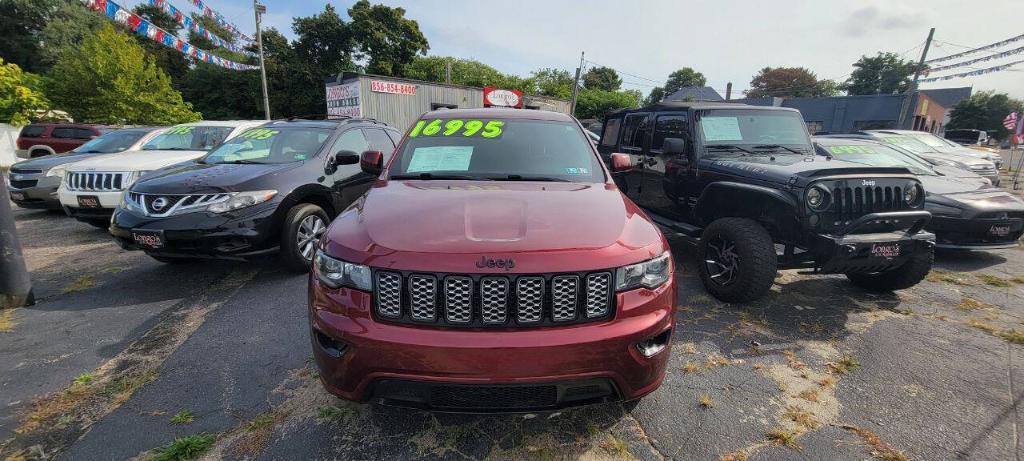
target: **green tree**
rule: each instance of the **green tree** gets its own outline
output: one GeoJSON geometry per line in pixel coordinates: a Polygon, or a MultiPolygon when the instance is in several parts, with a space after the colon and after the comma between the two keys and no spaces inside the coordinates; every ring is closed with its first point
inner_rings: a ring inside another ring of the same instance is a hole
{"type": "MultiPolygon", "coordinates": [[[[147,37],[140,36],[136,34],[134,38],[141,45],[148,55],[153,57],[158,67],[162,69],[171,78],[172,84],[175,88],[180,90],[180,85],[189,68],[189,64],[184,55],[180,52],[155,41],[147,37]]],[[[159,8],[148,4],[141,4],[133,7],[133,12],[164,30],[173,34],[177,34],[181,27],[173,17],[159,8]]]]}
{"type": "Polygon", "coordinates": [[[41,89],[41,79],[36,75],[24,72],[18,65],[12,63],[4,64],[3,58],[0,58],[0,122],[18,126],[29,123],[33,111],[48,109],[49,104],[41,89]]]}
{"type": "Polygon", "coordinates": [[[698,87],[706,85],[706,78],[702,73],[698,72],[693,69],[688,67],[684,67],[671,73],[668,77],[664,89],[665,95],[670,95],[682,88],[687,87],[698,87]]]}
{"type": "Polygon", "coordinates": [[[644,102],[645,105],[651,105],[659,102],[663,99],[665,95],[665,91],[663,87],[654,87],[650,92],[644,102]]]}
{"type": "Polygon", "coordinates": [[[589,89],[611,91],[616,91],[621,88],[622,80],[614,69],[608,67],[600,66],[589,69],[583,76],[583,86],[589,89]]]}
{"type": "Polygon", "coordinates": [[[439,56],[416,56],[413,61],[404,67],[405,77],[413,79],[435,82],[445,82],[446,66],[451,63],[451,84],[480,87],[490,86],[506,89],[517,89],[525,92],[529,90],[527,82],[523,79],[513,75],[504,74],[493,68],[476,60],[439,56]]]}
{"type": "Polygon", "coordinates": [[[185,103],[180,93],[171,87],[169,78],[131,37],[114,29],[112,25],[106,24],[93,35],[85,39],[78,49],[64,53],[50,72],[48,94],[56,108],[66,111],[78,120],[86,122],[117,124],[172,124],[200,120],[200,114],[193,111],[191,104],[185,103]]]}
{"type": "Polygon", "coordinates": [[[884,53],[880,52],[874,57],[863,56],[853,65],[854,69],[846,83],[848,95],[896,94],[904,92],[909,86],[917,65],[912,61],[903,59],[895,53],[888,52],[884,53]]]}
{"type": "Polygon", "coordinates": [[[764,67],[753,78],[750,83],[750,90],[746,91],[746,96],[751,98],[772,97],[799,97],[818,96],[818,79],[814,73],[804,67],[764,67]]]}
{"type": "Polygon", "coordinates": [[[1021,111],[1024,106],[1024,102],[1011,98],[1005,93],[997,93],[990,91],[982,91],[974,94],[969,98],[962,100],[953,107],[950,113],[950,120],[946,127],[948,129],[978,129],[986,131],[989,135],[1001,140],[1007,138],[1009,132],[1002,124],[1003,119],[1013,111],[1021,111]]]}
{"type": "Polygon", "coordinates": [[[594,118],[603,120],[607,113],[616,110],[626,108],[634,108],[639,106],[642,96],[640,92],[636,90],[616,91],[609,91],[597,89],[584,88],[578,94],[576,110],[576,117],[581,119],[594,118]]]}
{"type": "Polygon", "coordinates": [[[845,84],[829,79],[818,80],[816,91],[816,96],[825,97],[837,96],[845,90],[845,84]]]}
{"type": "Polygon", "coordinates": [[[543,68],[533,72],[527,83],[532,89],[526,93],[558,98],[567,99],[571,98],[573,82],[573,77],[568,71],[559,69],[549,68],[543,68]]]}
{"type": "Polygon", "coordinates": [[[47,64],[42,62],[39,58],[42,45],[39,38],[39,34],[49,21],[54,12],[69,0],[0,0],[0,57],[11,63],[15,64],[27,72],[43,72],[48,69],[47,64]]]}
{"type": "Polygon", "coordinates": [[[301,60],[312,69],[317,69],[324,74],[320,77],[325,77],[349,70],[355,70],[352,53],[355,44],[349,24],[343,21],[332,5],[326,4],[323,12],[313,16],[294,18],[292,28],[297,37],[294,43],[294,51],[297,58],[301,60]]]}
{"type": "Polygon", "coordinates": [[[370,73],[393,76],[404,76],[403,67],[412,62],[417,53],[425,55],[429,48],[428,39],[420,32],[417,21],[405,18],[405,9],[398,7],[389,7],[385,5],[371,5],[368,0],[359,0],[347,11],[352,20],[350,27],[351,31],[362,57],[368,59],[366,70],[370,73]]]}
{"type": "Polygon", "coordinates": [[[85,39],[93,34],[101,26],[107,21],[103,17],[87,9],[78,2],[62,2],[50,16],[46,24],[40,31],[37,37],[41,47],[37,58],[42,69],[50,69],[64,53],[77,49],[85,39]]]}

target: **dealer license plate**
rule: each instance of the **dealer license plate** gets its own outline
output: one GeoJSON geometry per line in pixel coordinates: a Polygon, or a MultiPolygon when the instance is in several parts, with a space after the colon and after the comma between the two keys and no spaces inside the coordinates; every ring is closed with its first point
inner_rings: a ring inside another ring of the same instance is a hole
{"type": "Polygon", "coordinates": [[[101,208],[100,202],[97,196],[78,196],[77,199],[78,203],[81,208],[101,208]]]}
{"type": "Polygon", "coordinates": [[[161,232],[147,231],[133,231],[131,233],[132,238],[140,247],[148,249],[156,249],[164,247],[165,244],[163,236],[161,232]]]}
{"type": "Polygon", "coordinates": [[[1002,237],[1008,236],[1011,230],[1011,224],[1000,224],[998,225],[992,225],[989,230],[988,233],[993,236],[1002,237]]]}
{"type": "Polygon", "coordinates": [[[10,196],[13,201],[24,201],[25,197],[24,193],[18,192],[12,192],[11,191],[10,196]]]}
{"type": "Polygon", "coordinates": [[[892,258],[899,257],[901,254],[901,245],[897,242],[890,243],[874,243],[871,248],[871,255],[875,257],[892,258]]]}

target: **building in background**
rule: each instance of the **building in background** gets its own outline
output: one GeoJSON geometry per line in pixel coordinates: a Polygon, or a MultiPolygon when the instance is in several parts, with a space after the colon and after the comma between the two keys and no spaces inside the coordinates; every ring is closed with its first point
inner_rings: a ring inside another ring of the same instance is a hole
{"type": "Polygon", "coordinates": [[[707,86],[700,87],[694,86],[692,87],[683,87],[675,92],[664,97],[662,101],[697,102],[716,102],[725,101],[725,99],[711,87],[707,86]]]}
{"type": "Polygon", "coordinates": [[[850,133],[858,130],[879,129],[910,129],[941,134],[948,122],[950,109],[961,100],[970,97],[971,87],[921,90],[910,95],[910,110],[900,126],[900,113],[904,105],[905,95],[867,95],[824,97],[774,98],[773,97],[737,99],[728,102],[744,103],[753,105],[790,107],[800,110],[810,133],[850,133]]]}
{"type": "Polygon", "coordinates": [[[481,108],[487,106],[506,106],[513,110],[545,110],[569,114],[571,104],[567,100],[537,96],[523,95],[517,91],[489,88],[480,88],[399,78],[346,72],[326,82],[327,113],[329,117],[347,116],[372,118],[386,123],[400,130],[405,130],[425,112],[445,108],[481,108]]]}

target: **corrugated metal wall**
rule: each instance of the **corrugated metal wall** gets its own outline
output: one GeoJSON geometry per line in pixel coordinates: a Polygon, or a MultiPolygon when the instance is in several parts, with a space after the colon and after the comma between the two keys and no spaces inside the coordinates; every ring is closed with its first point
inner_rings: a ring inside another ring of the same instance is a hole
{"type": "MultiPolygon", "coordinates": [[[[360,75],[359,80],[361,113],[363,117],[370,117],[386,123],[402,131],[406,130],[425,112],[432,110],[434,104],[452,105],[461,108],[483,108],[483,93],[482,89],[366,75],[360,75]],[[411,84],[417,86],[415,95],[383,93],[371,91],[371,84],[374,80],[378,81],[411,84]]],[[[527,107],[535,107],[539,109],[565,113],[569,113],[569,101],[533,96],[524,96],[524,102],[527,107]]]]}

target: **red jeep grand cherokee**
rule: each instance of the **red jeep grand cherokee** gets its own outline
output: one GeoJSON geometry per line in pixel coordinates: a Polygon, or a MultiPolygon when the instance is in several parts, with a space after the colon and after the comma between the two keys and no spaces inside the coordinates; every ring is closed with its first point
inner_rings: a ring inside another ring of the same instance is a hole
{"type": "MultiPolygon", "coordinates": [[[[620,193],[579,123],[565,114],[508,108],[430,111],[415,124],[389,159],[382,152],[365,152],[359,157],[362,170],[379,177],[369,191],[333,221],[321,240],[309,283],[309,309],[314,355],[326,390],[346,399],[453,412],[536,411],[607,401],[639,399],[661,384],[668,359],[676,291],[668,242],[644,213],[620,193]]],[[[612,157],[617,169],[629,168],[627,156],[612,157]]],[[[352,159],[352,152],[342,152],[337,155],[352,159]]]]}

